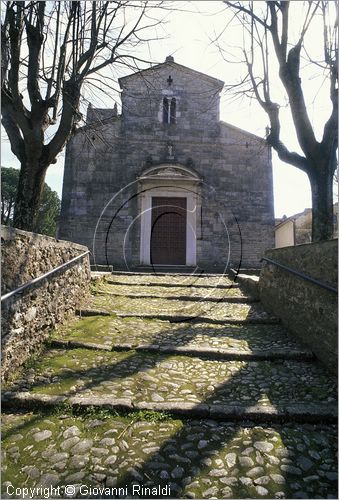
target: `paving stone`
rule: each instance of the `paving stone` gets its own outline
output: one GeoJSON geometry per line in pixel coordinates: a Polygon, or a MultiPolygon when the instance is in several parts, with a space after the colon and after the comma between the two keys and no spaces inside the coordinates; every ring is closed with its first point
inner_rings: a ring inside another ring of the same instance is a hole
{"type": "Polygon", "coordinates": [[[107,477],[106,482],[106,486],[109,487],[115,487],[117,484],[117,479],[116,477],[108,476],[107,477]]]}
{"type": "Polygon", "coordinates": [[[61,443],[61,449],[66,450],[70,449],[71,448],[80,441],[80,438],[75,436],[67,439],[61,443]]]}
{"type": "Polygon", "coordinates": [[[209,472],[209,476],[214,477],[223,477],[227,476],[227,472],[226,469],[213,469],[209,472]]]}
{"type": "Polygon", "coordinates": [[[209,498],[213,497],[218,494],[218,488],[215,486],[203,491],[203,498],[209,498]]]}
{"type": "Polygon", "coordinates": [[[169,479],[169,477],[170,477],[168,472],[166,470],[162,470],[159,475],[160,478],[163,479],[169,479]]]}
{"type": "Polygon", "coordinates": [[[105,446],[113,446],[115,444],[115,440],[114,438],[110,438],[106,437],[107,438],[103,438],[99,443],[100,445],[105,446]]]}
{"type": "MultiPolygon", "coordinates": [[[[122,313],[127,310],[155,315],[167,313],[173,320],[175,314],[205,314],[204,322],[174,323],[160,319],[146,320],[138,317],[90,316],[78,319],[65,331],[60,331],[54,336],[61,341],[57,348],[47,349],[32,369],[25,371],[6,393],[10,401],[14,388],[20,409],[31,403],[48,405],[66,402],[65,394],[80,412],[77,417],[65,411],[63,415],[9,412],[10,404],[4,417],[4,486],[10,482],[17,487],[33,487],[41,482],[47,486],[69,483],[114,486],[134,482],[152,486],[161,481],[171,486],[172,497],[181,498],[337,498],[336,428],[323,419],[316,423],[310,418],[312,407],[322,414],[330,413],[336,397],[336,380],[308,359],[297,359],[303,349],[277,324],[244,324],[247,315],[256,321],[268,320],[258,304],[240,303],[247,296],[238,288],[229,293],[230,301],[216,304],[207,297],[216,283],[216,278],[204,277],[199,286],[183,287],[179,277],[157,277],[151,287],[148,276],[138,279],[132,290],[128,284],[136,277],[119,276],[120,285],[102,286],[108,294],[96,297],[92,300],[111,311],[116,306],[122,313]],[[223,354],[223,349],[243,356],[255,353],[279,352],[282,358],[293,352],[296,358],[270,361],[240,358],[224,359],[214,357],[217,351],[223,354]],[[142,412],[170,408],[179,418],[159,413],[143,421],[142,412]],[[286,409],[284,425],[273,421],[273,417],[286,409]],[[215,420],[225,408],[229,413],[228,421],[215,420]],[[180,419],[195,410],[195,418],[180,419]],[[124,417],[112,412],[124,408],[124,417]],[[36,435],[49,436],[39,441],[34,440],[36,435]],[[261,425],[254,420],[261,411],[261,425]],[[247,412],[246,422],[239,418],[247,412]],[[126,297],[139,293],[141,298],[126,297]],[[140,413],[126,413],[137,409],[140,413]],[[230,323],[221,323],[229,317],[230,323]],[[196,298],[205,299],[197,304],[196,298]]],[[[220,298],[227,289],[217,288],[214,295],[220,298]]],[[[229,284],[226,278],[221,284],[229,284]]]]}
{"type": "Polygon", "coordinates": [[[294,498],[298,498],[305,499],[309,498],[309,496],[305,491],[299,490],[294,493],[294,498]]]}
{"type": "Polygon", "coordinates": [[[63,452],[65,453],[60,452],[53,455],[49,456],[48,460],[53,463],[57,463],[66,459],[69,457],[69,453],[63,452]]]}
{"type": "Polygon", "coordinates": [[[261,486],[256,486],[256,488],[255,488],[258,494],[258,495],[263,496],[264,496],[268,495],[269,491],[265,488],[261,486]]]}
{"type": "Polygon", "coordinates": [[[117,462],[117,457],[116,455],[112,455],[108,457],[105,461],[105,462],[107,465],[111,465],[115,464],[116,460],[117,462]]]}
{"type": "Polygon", "coordinates": [[[61,462],[58,462],[53,464],[52,467],[54,469],[58,469],[56,470],[62,471],[66,468],[67,462],[65,461],[61,462]]]}
{"type": "Polygon", "coordinates": [[[80,430],[76,426],[72,426],[64,431],[63,434],[64,439],[67,439],[72,437],[77,436],[80,434],[80,430]]]}
{"type": "Polygon", "coordinates": [[[80,454],[84,453],[90,449],[93,445],[93,440],[89,439],[84,439],[76,444],[76,445],[72,447],[71,452],[74,454],[80,454]]]}
{"type": "Polygon", "coordinates": [[[255,478],[261,476],[259,475],[264,473],[264,471],[263,467],[254,467],[247,472],[247,476],[251,478],[255,478]]]}
{"type": "Polygon", "coordinates": [[[296,475],[300,476],[302,473],[300,469],[291,465],[281,465],[281,470],[290,474],[296,475]]]}
{"type": "Polygon", "coordinates": [[[85,473],[83,472],[79,472],[72,474],[66,477],[66,483],[71,484],[75,483],[79,483],[85,476],[85,473]]]}
{"type": "MultiPolygon", "coordinates": [[[[109,452],[110,451],[106,448],[101,448],[103,447],[98,448],[92,447],[91,449],[91,453],[96,456],[100,456],[107,455],[109,452]]],[[[102,441],[98,444],[103,444],[102,441]]]]}
{"type": "Polygon", "coordinates": [[[232,486],[235,486],[238,482],[238,478],[236,477],[230,476],[232,477],[224,477],[220,478],[221,483],[232,486]]]}
{"type": "Polygon", "coordinates": [[[325,474],[326,478],[330,480],[331,481],[338,481],[338,476],[337,472],[326,472],[325,474]]]}
{"type": "Polygon", "coordinates": [[[14,442],[19,441],[23,439],[23,435],[21,434],[15,434],[11,436],[11,441],[14,442]]]}
{"type": "Polygon", "coordinates": [[[47,487],[56,486],[59,482],[59,476],[55,474],[48,473],[42,475],[39,480],[39,485],[43,487],[47,487]]]}
{"type": "MultiPolygon", "coordinates": [[[[306,472],[312,468],[314,464],[314,462],[304,456],[300,456],[297,460],[297,465],[301,467],[302,470],[306,472]]],[[[302,449],[301,451],[303,451],[302,449]]]]}
{"type": "Polygon", "coordinates": [[[245,457],[247,456],[243,457],[239,457],[239,464],[244,467],[252,467],[254,464],[253,460],[249,457],[245,457]]]}
{"type": "Polygon", "coordinates": [[[231,453],[227,454],[225,458],[226,458],[226,462],[229,468],[230,468],[234,467],[236,463],[236,459],[237,457],[235,453],[231,453]]]}
{"type": "Polygon", "coordinates": [[[281,491],[278,492],[277,491],[274,495],[274,498],[281,499],[285,499],[286,497],[286,496],[285,492],[281,491]]]}
{"type": "Polygon", "coordinates": [[[93,419],[95,420],[91,420],[88,424],[88,425],[90,428],[93,427],[101,426],[103,423],[103,421],[98,419],[93,419]]]}
{"type": "Polygon", "coordinates": [[[261,477],[254,479],[254,484],[259,485],[265,485],[269,484],[270,480],[270,477],[268,476],[261,476],[261,477]]]}
{"type": "Polygon", "coordinates": [[[278,474],[270,474],[271,479],[277,484],[285,484],[286,480],[285,479],[282,475],[278,474]]]}
{"type": "Polygon", "coordinates": [[[33,439],[37,442],[39,442],[47,439],[51,437],[52,436],[52,432],[50,430],[46,430],[44,431],[35,433],[34,435],[33,433],[33,439]]]}
{"type": "Polygon", "coordinates": [[[198,449],[202,449],[207,447],[208,445],[208,441],[204,440],[200,440],[198,443],[198,449]]]}
{"type": "Polygon", "coordinates": [[[318,452],[313,450],[309,450],[308,452],[311,457],[317,460],[319,460],[321,458],[319,453],[318,452]]]}
{"type": "Polygon", "coordinates": [[[172,470],[171,475],[174,478],[182,478],[184,474],[184,469],[182,467],[178,466],[177,466],[172,470]]]}
{"type": "Polygon", "coordinates": [[[273,448],[273,444],[268,442],[262,441],[259,442],[259,441],[254,443],[254,447],[258,450],[264,452],[270,452],[273,448]]]}
{"type": "Polygon", "coordinates": [[[254,448],[252,447],[247,447],[240,453],[243,455],[248,455],[254,451],[254,448]]]}
{"type": "Polygon", "coordinates": [[[251,478],[247,477],[240,477],[239,479],[240,483],[246,486],[252,485],[253,484],[253,480],[251,478]]]}
{"type": "Polygon", "coordinates": [[[89,457],[84,455],[74,455],[71,459],[69,463],[69,467],[71,468],[78,469],[82,469],[85,467],[89,460],[89,457]]]}
{"type": "Polygon", "coordinates": [[[40,470],[37,467],[33,466],[26,466],[22,469],[30,478],[35,479],[37,479],[41,474],[40,470]]]}

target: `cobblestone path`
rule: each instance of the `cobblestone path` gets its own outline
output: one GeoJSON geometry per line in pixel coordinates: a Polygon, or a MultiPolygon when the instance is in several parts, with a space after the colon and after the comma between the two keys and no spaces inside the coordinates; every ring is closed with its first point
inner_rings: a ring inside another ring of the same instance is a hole
{"type": "Polygon", "coordinates": [[[295,342],[274,317],[262,310],[260,305],[226,277],[159,276],[115,274],[96,284],[86,310],[71,324],[55,333],[43,354],[28,364],[8,386],[3,388],[3,498],[21,498],[23,487],[34,488],[34,499],[45,496],[36,489],[54,487],[61,498],[329,498],[337,498],[336,417],[336,379],[316,362],[311,352],[295,342]]]}

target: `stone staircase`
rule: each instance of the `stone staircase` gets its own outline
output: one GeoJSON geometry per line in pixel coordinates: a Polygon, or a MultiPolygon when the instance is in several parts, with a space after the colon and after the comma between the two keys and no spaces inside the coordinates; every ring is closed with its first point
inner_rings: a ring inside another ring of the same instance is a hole
{"type": "MultiPolygon", "coordinates": [[[[74,457],[88,452],[90,458],[83,463],[85,473],[74,478],[78,489],[80,479],[90,484],[111,487],[136,484],[152,487],[171,485],[171,497],[208,498],[336,498],[335,424],[337,420],[336,380],[316,362],[312,353],[295,342],[275,317],[263,310],[259,302],[247,294],[229,278],[219,275],[117,273],[97,282],[90,301],[74,323],[56,333],[44,354],[3,392],[3,404],[12,414],[8,421],[9,429],[15,420],[17,408],[50,412],[57,408],[71,408],[71,415],[62,415],[72,423],[49,445],[54,453],[66,453],[59,436],[77,437],[72,447],[84,442],[84,451],[62,458],[61,462],[76,475],[80,467],[73,467],[74,457]],[[80,430],[79,419],[92,415],[87,429],[80,430]],[[93,446],[94,436],[88,437],[92,425],[101,444],[93,446]],[[107,429],[100,417],[103,411],[110,424],[107,429]],[[121,428],[121,421],[127,415],[131,422],[121,428]],[[138,451],[141,445],[149,452],[138,451]],[[79,430],[71,436],[73,427],[79,430]]],[[[66,484],[67,474],[52,468],[44,474],[57,476],[56,484],[66,484]]],[[[45,422],[36,432],[47,432],[45,422]]],[[[164,491],[150,496],[164,497],[164,491]]]]}

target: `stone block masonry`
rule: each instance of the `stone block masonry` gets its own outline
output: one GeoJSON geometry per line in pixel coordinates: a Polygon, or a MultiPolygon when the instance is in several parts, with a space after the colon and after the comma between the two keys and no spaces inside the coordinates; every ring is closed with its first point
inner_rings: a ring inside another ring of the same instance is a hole
{"type": "MultiPolygon", "coordinates": [[[[2,302],[2,379],[7,380],[32,354],[36,353],[48,336],[51,329],[62,322],[78,308],[87,295],[90,276],[89,255],[53,275],[2,302]]],[[[2,244],[2,296],[33,279],[40,276],[86,251],[87,247],[66,241],[60,241],[53,238],[2,226],[1,240],[2,244]]]]}
{"type": "MultiPolygon", "coordinates": [[[[265,250],[274,246],[273,182],[270,147],[265,140],[219,119],[220,94],[223,82],[166,59],[162,64],[120,79],[122,112],[117,117],[114,110],[97,110],[89,106],[86,125],[78,129],[67,145],[59,234],[60,238],[73,241],[91,247],[93,262],[100,265],[113,265],[114,269],[134,268],[151,262],[149,244],[151,237],[150,220],[146,214],[152,210],[152,197],[181,196],[191,200],[186,221],[186,265],[197,265],[202,269],[212,272],[222,272],[228,262],[233,266],[258,267],[265,250]],[[166,99],[176,99],[176,120],[170,123],[163,120],[163,104],[166,99]],[[149,169],[158,167],[159,171],[150,174],[149,169]],[[194,183],[187,182],[195,176],[194,183]],[[169,75],[173,82],[168,84],[169,75]]],[[[173,229],[167,225],[168,232],[175,240],[173,229]]]]}
{"type": "MultiPolygon", "coordinates": [[[[332,371],[336,371],[337,367],[337,305],[338,295],[318,286],[271,264],[266,263],[262,270],[259,283],[261,300],[264,306],[280,318],[292,334],[314,352],[317,357],[332,371]]],[[[337,283],[337,266],[338,244],[336,239],[330,241],[273,249],[266,252],[265,256],[282,264],[292,268],[313,278],[336,287],[337,283]]]]}

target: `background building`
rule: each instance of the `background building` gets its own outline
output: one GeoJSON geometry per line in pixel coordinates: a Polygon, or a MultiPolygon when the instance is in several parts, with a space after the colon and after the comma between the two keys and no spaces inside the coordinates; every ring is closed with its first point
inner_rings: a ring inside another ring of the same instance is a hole
{"type": "MultiPolygon", "coordinates": [[[[275,234],[275,244],[276,248],[297,245],[312,242],[312,208],[307,208],[302,212],[289,217],[284,217],[280,219],[276,219],[275,234]]],[[[333,204],[333,237],[338,238],[338,203],[333,204]]]]}

